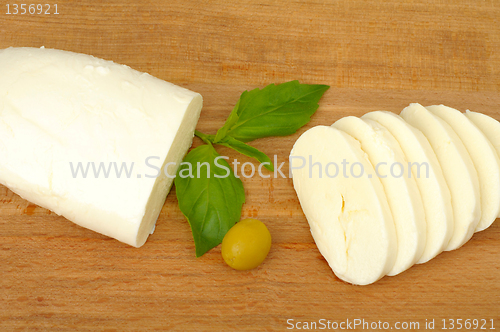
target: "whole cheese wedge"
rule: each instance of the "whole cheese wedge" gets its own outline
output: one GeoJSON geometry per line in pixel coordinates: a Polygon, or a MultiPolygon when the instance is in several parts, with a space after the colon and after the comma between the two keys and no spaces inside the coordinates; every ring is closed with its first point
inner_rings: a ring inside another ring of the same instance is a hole
{"type": "Polygon", "coordinates": [[[202,106],[202,97],[196,93],[124,66],[87,55],[51,49],[23,48],[0,49],[0,182],[22,197],[67,218],[77,224],[136,247],[143,245],[154,226],[171,186],[177,167],[190,146],[202,106]]]}
{"type": "Polygon", "coordinates": [[[471,122],[464,114],[457,110],[443,105],[426,106],[426,108],[449,124],[463,142],[469,154],[477,172],[480,190],[481,212],[481,218],[475,230],[481,231],[489,227],[495,220],[500,212],[500,162],[497,153],[492,145],[480,129],[471,122]]]}
{"type": "Polygon", "coordinates": [[[415,103],[405,108],[401,113],[401,117],[410,124],[420,130],[426,137],[435,152],[442,169],[443,174],[450,191],[454,218],[454,232],[445,250],[453,250],[459,248],[471,238],[481,217],[481,210],[479,184],[477,173],[469,154],[463,143],[452,128],[443,120],[432,113],[424,107],[415,103]]]}
{"type": "Polygon", "coordinates": [[[396,262],[393,267],[387,274],[391,276],[399,274],[409,268],[419,260],[423,253],[426,242],[426,226],[425,213],[420,193],[414,178],[409,175],[408,162],[397,141],[387,129],[374,121],[367,119],[361,119],[353,116],[349,116],[336,121],[332,126],[347,133],[359,141],[362,149],[367,155],[376,172],[368,176],[379,177],[384,189],[394,220],[398,243],[396,262]]]}
{"type": "Polygon", "coordinates": [[[426,226],[427,231],[426,238],[426,245],[423,253],[418,262],[423,263],[428,261],[440,253],[446,248],[453,233],[453,213],[450,192],[442,173],[441,167],[433,150],[430,144],[421,131],[410,125],[399,116],[391,112],[381,111],[376,111],[365,114],[361,117],[364,119],[370,119],[376,121],[385,127],[397,140],[408,161],[411,162],[411,174],[415,179],[420,192],[425,212],[426,226]]]}
{"type": "Polygon", "coordinates": [[[373,174],[374,170],[366,155],[361,149],[359,142],[346,133],[332,127],[318,126],[307,131],[296,141],[290,155],[290,162],[294,186],[318,248],[336,275],[343,280],[360,286],[372,283],[386,275],[393,267],[397,251],[397,240],[393,220],[382,185],[377,177],[367,177],[369,173],[373,174]],[[356,176],[349,176],[351,166],[354,165],[356,176]],[[362,168],[365,174],[358,176],[362,168]]]}

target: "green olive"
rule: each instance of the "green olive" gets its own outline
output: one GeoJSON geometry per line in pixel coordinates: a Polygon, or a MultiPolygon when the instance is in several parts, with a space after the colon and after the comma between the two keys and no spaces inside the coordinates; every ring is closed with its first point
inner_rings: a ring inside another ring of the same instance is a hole
{"type": "Polygon", "coordinates": [[[227,233],[223,239],[221,251],[224,261],[231,267],[237,270],[249,270],[257,267],[264,261],[271,247],[271,236],[266,226],[261,221],[254,219],[245,219],[235,224],[227,233]]]}

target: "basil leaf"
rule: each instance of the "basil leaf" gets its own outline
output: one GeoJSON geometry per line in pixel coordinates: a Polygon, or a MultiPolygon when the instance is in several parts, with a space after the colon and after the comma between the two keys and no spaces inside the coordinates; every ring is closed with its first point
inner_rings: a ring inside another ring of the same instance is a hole
{"type": "Polygon", "coordinates": [[[216,143],[220,141],[225,137],[226,137],[227,131],[238,121],[239,117],[238,113],[240,102],[242,98],[248,92],[244,91],[240,97],[240,98],[227,119],[223,127],[222,127],[216,132],[214,143],[216,143]]]}
{"type": "Polygon", "coordinates": [[[257,159],[261,163],[265,163],[264,165],[269,171],[274,171],[274,167],[272,162],[270,158],[266,154],[255,148],[235,139],[231,137],[226,137],[221,141],[216,143],[230,148],[231,148],[246,156],[251,157],[257,159]]]}
{"type": "Polygon", "coordinates": [[[199,257],[222,242],[223,237],[227,232],[241,217],[241,209],[245,199],[244,189],[241,180],[235,177],[227,162],[215,151],[212,144],[200,146],[189,152],[180,166],[175,180],[177,199],[181,210],[187,218],[191,228],[196,248],[196,256],[199,257]]]}
{"type": "Polygon", "coordinates": [[[318,107],[318,101],[329,87],[326,85],[315,85],[301,84],[297,81],[293,81],[277,85],[271,84],[260,90],[259,88],[249,91],[245,91],[241,96],[236,107],[233,110],[226,123],[219,131],[214,142],[222,141],[224,136],[229,136],[243,142],[247,142],[260,138],[272,136],[286,136],[294,133],[300,128],[310,121],[310,117],[314,114],[318,107]]]}

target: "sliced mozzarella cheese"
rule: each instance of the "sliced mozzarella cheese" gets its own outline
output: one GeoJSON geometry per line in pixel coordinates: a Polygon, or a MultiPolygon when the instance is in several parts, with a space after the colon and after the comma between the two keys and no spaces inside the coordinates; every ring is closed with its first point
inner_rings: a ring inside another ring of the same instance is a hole
{"type": "Polygon", "coordinates": [[[381,182],[377,177],[368,178],[367,173],[373,174],[373,168],[357,141],[345,133],[332,127],[319,126],[306,131],[296,142],[290,154],[290,161],[293,178],[293,183],[303,210],[309,223],[313,237],[321,253],[325,258],[334,272],[340,279],[354,284],[363,285],[373,283],[388,273],[393,267],[397,250],[397,241],[392,217],[381,182]],[[357,171],[364,169],[365,174],[358,177],[349,176],[343,168],[343,162],[350,166],[354,164],[357,171]]]}
{"type": "Polygon", "coordinates": [[[24,198],[64,216],[77,224],[137,247],[143,245],[154,226],[173,180],[158,169],[167,165],[168,174],[175,175],[176,169],[191,144],[194,130],[202,105],[201,95],[124,66],[87,55],[49,49],[21,48],[8,48],[0,52],[0,182],[24,198]],[[99,175],[93,172],[94,167],[101,171],[99,175]]]}
{"type": "Polygon", "coordinates": [[[457,110],[443,105],[435,105],[426,107],[430,111],[448,123],[465,145],[477,172],[479,183],[481,207],[481,218],[475,230],[476,232],[488,228],[494,221],[500,213],[500,162],[497,154],[494,148],[480,129],[477,128],[464,114],[457,110]]]}
{"type": "Polygon", "coordinates": [[[411,164],[411,174],[415,179],[420,192],[425,212],[426,227],[427,231],[426,236],[426,245],[422,255],[417,263],[423,263],[428,261],[443,251],[446,247],[453,233],[453,213],[450,192],[442,173],[441,167],[433,150],[428,141],[420,130],[413,127],[396,114],[390,112],[380,111],[376,111],[365,114],[362,118],[373,120],[384,126],[397,140],[406,158],[411,164]]]}
{"type": "Polygon", "coordinates": [[[470,120],[480,129],[490,142],[496,150],[498,155],[500,155],[500,122],[493,118],[487,115],[480,113],[474,112],[467,110],[465,114],[469,120],[470,120]]]}
{"type": "Polygon", "coordinates": [[[394,220],[398,242],[398,247],[396,261],[388,275],[395,275],[406,270],[419,260],[424,250],[426,241],[426,226],[424,209],[420,194],[414,178],[408,176],[408,163],[398,143],[389,131],[374,121],[368,119],[364,120],[353,116],[341,118],[333,126],[351,135],[361,143],[361,147],[375,167],[377,175],[373,172],[372,176],[379,176],[385,191],[394,220]]]}
{"type": "Polygon", "coordinates": [[[466,110],[465,114],[483,133],[495,149],[499,158],[500,156],[500,122],[493,118],[487,115],[481,113],[473,112],[466,110]]]}
{"type": "Polygon", "coordinates": [[[468,152],[460,139],[450,126],[446,122],[434,115],[424,107],[419,104],[411,104],[402,111],[401,115],[408,123],[421,131],[425,135],[435,152],[442,169],[444,177],[449,188],[451,196],[454,220],[454,231],[446,250],[450,250],[457,249],[470,239],[481,217],[481,211],[478,176],[468,152]]]}

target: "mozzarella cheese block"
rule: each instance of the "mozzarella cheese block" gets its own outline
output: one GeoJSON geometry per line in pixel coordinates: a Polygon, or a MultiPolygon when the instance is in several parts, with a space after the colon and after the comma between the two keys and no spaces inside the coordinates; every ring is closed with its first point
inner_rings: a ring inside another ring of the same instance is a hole
{"type": "Polygon", "coordinates": [[[362,149],[367,155],[376,172],[371,174],[372,177],[379,177],[384,188],[394,220],[398,242],[398,247],[396,261],[388,275],[396,275],[406,270],[418,261],[422,255],[426,244],[426,228],[425,213],[420,193],[414,178],[408,175],[408,163],[398,143],[389,131],[375,121],[349,116],[336,121],[332,126],[345,132],[359,141],[362,149]]]}
{"type": "Polygon", "coordinates": [[[176,169],[192,142],[193,134],[202,106],[202,97],[196,93],[124,66],[87,55],[51,49],[23,48],[0,49],[0,182],[22,197],[67,218],[77,224],[136,247],[143,245],[154,226],[171,186],[176,169]]]}
{"type": "Polygon", "coordinates": [[[336,275],[344,281],[359,285],[370,284],[381,278],[391,270],[395,261],[397,249],[397,242],[393,220],[384,191],[379,179],[375,177],[370,178],[366,175],[374,172],[369,160],[357,141],[347,134],[334,128],[325,126],[317,126],[305,132],[296,142],[290,154],[290,162],[294,186],[318,248],[336,275]],[[348,168],[355,164],[356,175],[362,167],[365,172],[363,176],[353,177],[343,171],[343,163],[347,163],[348,168]]]}
{"type": "Polygon", "coordinates": [[[470,120],[479,128],[489,141],[492,145],[496,151],[498,156],[500,157],[500,122],[493,118],[487,115],[480,113],[474,112],[467,110],[465,114],[469,120],[470,120]]]}
{"type": "Polygon", "coordinates": [[[426,107],[430,111],[448,123],[463,142],[469,154],[477,172],[480,191],[481,213],[481,219],[476,227],[475,231],[481,231],[489,227],[495,220],[500,212],[500,163],[497,153],[492,145],[480,129],[473,124],[464,114],[457,110],[443,105],[435,105],[426,107]]]}
{"type": "Polygon", "coordinates": [[[426,136],[436,155],[441,166],[443,174],[450,191],[454,218],[454,231],[446,250],[451,250],[459,248],[471,238],[481,217],[481,208],[478,176],[468,152],[463,143],[452,128],[444,121],[419,104],[412,104],[401,111],[401,117],[411,125],[417,128],[426,136]]]}
{"type": "Polygon", "coordinates": [[[411,164],[411,174],[415,179],[417,185],[420,192],[425,212],[426,227],[427,231],[426,236],[426,244],[422,255],[417,263],[423,263],[428,261],[443,251],[446,247],[453,233],[454,226],[450,192],[445,180],[440,166],[436,156],[430,144],[421,131],[410,125],[399,116],[391,112],[381,111],[375,111],[363,115],[361,119],[369,119],[377,122],[386,128],[394,137],[398,142],[406,158],[411,164]]]}

